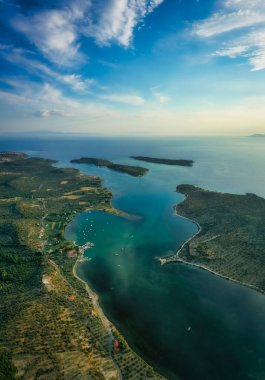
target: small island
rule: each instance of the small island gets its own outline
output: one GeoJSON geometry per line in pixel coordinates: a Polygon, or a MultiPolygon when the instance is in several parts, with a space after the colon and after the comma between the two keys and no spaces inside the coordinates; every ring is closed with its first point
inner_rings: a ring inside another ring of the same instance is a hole
{"type": "Polygon", "coordinates": [[[142,161],[152,163],[167,165],[176,166],[189,166],[189,167],[193,166],[194,161],[193,160],[177,159],[171,159],[155,158],[143,156],[131,156],[130,158],[140,161],[142,161]]]}
{"type": "Polygon", "coordinates": [[[247,137],[254,138],[258,138],[265,139],[265,134],[254,134],[247,137]]]}
{"type": "Polygon", "coordinates": [[[166,257],[160,259],[161,264],[167,264],[175,262],[179,262],[193,265],[207,270],[223,277],[240,283],[253,288],[263,293],[265,292],[265,226],[264,222],[265,210],[265,199],[254,194],[238,195],[208,191],[196,187],[191,185],[181,185],[177,187],[177,191],[185,195],[186,199],[176,207],[177,214],[185,217],[193,221],[198,225],[198,231],[196,235],[183,244],[180,248],[174,255],[166,257]]]}
{"type": "Polygon", "coordinates": [[[148,171],[148,169],[143,167],[137,166],[124,165],[120,164],[116,164],[108,160],[104,159],[85,157],[83,157],[79,159],[75,159],[71,160],[71,163],[86,164],[92,164],[101,167],[106,167],[112,170],[113,170],[125,173],[135,177],[144,176],[148,171]]]}

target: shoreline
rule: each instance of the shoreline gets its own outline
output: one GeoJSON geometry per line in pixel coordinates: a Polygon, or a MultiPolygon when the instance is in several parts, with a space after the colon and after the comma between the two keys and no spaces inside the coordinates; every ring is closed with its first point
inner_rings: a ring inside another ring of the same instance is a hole
{"type": "Polygon", "coordinates": [[[78,276],[77,271],[78,264],[80,263],[79,258],[77,258],[73,267],[72,272],[74,277],[79,281],[84,284],[86,290],[91,300],[95,310],[101,321],[109,336],[109,347],[110,355],[113,359],[113,364],[114,362],[117,372],[117,377],[119,380],[123,380],[123,378],[119,367],[112,355],[111,352],[115,339],[115,338],[112,331],[115,328],[111,321],[107,318],[102,309],[99,303],[99,297],[97,293],[95,293],[85,280],[78,276]]]}
{"type": "MultiPolygon", "coordinates": [[[[265,292],[261,289],[250,284],[237,280],[221,274],[211,269],[204,265],[197,263],[193,263],[185,260],[180,257],[181,252],[186,245],[192,240],[196,238],[202,230],[202,228],[198,222],[194,220],[179,214],[177,210],[177,206],[175,206],[175,213],[176,215],[189,221],[196,225],[198,229],[198,231],[182,244],[172,256],[159,257],[158,259],[160,262],[161,266],[165,265],[176,264],[180,263],[186,265],[195,267],[199,269],[207,271],[212,274],[229,281],[233,282],[237,284],[248,288],[254,290],[263,295],[265,295],[265,292]]],[[[186,200],[188,195],[185,194],[186,200]]]]}
{"type": "MultiPolygon", "coordinates": [[[[78,265],[81,263],[78,257],[73,267],[72,272],[74,277],[79,281],[84,284],[86,290],[88,294],[92,301],[94,307],[106,330],[109,335],[110,341],[110,346],[112,349],[115,338],[113,332],[114,331],[118,332],[118,333],[124,340],[129,349],[143,361],[145,365],[149,367],[153,371],[156,373],[155,379],[162,380],[166,380],[163,374],[158,370],[154,364],[148,362],[143,355],[130,345],[127,340],[120,331],[115,325],[115,324],[108,319],[99,303],[99,296],[89,285],[85,280],[78,276],[77,271],[78,265]]],[[[121,371],[117,362],[115,358],[112,354],[111,356],[116,367],[117,372],[119,380],[126,380],[122,375],[121,371]]]]}
{"type": "Polygon", "coordinates": [[[169,256],[161,257],[158,258],[161,264],[161,266],[172,263],[177,262],[185,262],[179,256],[180,253],[184,247],[202,231],[202,228],[199,223],[180,214],[178,214],[177,210],[177,206],[174,207],[175,210],[175,214],[180,217],[189,221],[190,221],[197,226],[198,230],[195,234],[191,236],[188,240],[184,241],[174,254],[169,256]]]}
{"type": "MultiPolygon", "coordinates": [[[[149,367],[151,371],[155,374],[155,379],[166,380],[162,374],[151,364],[146,361],[142,354],[136,351],[129,344],[127,340],[113,322],[111,322],[105,314],[99,302],[99,295],[89,286],[88,282],[81,278],[77,273],[77,269],[79,264],[81,263],[80,258],[83,257],[83,253],[80,250],[80,246],[76,245],[78,249],[79,254],[72,268],[72,273],[74,277],[84,285],[86,291],[92,302],[94,309],[101,321],[106,330],[109,337],[109,347],[110,355],[116,368],[117,374],[117,379],[124,380],[121,369],[120,369],[119,365],[111,351],[113,350],[114,343],[116,339],[114,335],[115,332],[121,336],[125,343],[127,347],[134,355],[138,356],[145,366],[149,367]]],[[[94,211],[99,211],[113,215],[115,215],[128,220],[135,221],[141,220],[143,216],[128,213],[116,208],[113,204],[113,195],[111,192],[111,197],[109,205],[104,206],[99,208],[92,207],[88,207],[84,210],[79,213],[74,214],[65,227],[64,230],[72,223],[74,219],[78,214],[96,212],[94,211]]],[[[88,174],[83,172],[79,169],[75,169],[85,176],[91,176],[88,174]]],[[[99,176],[98,176],[101,182],[102,187],[105,181],[99,176]]],[[[73,240],[69,239],[64,235],[66,240],[71,241],[73,240]]]]}

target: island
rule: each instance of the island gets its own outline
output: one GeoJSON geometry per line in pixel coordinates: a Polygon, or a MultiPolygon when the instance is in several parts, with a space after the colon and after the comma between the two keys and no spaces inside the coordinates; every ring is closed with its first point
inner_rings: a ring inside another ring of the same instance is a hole
{"type": "Polygon", "coordinates": [[[265,134],[254,134],[247,137],[256,138],[262,138],[260,139],[265,138],[265,134]]]}
{"type": "MultiPolygon", "coordinates": [[[[80,247],[64,238],[65,226],[80,212],[98,209],[119,214],[120,212],[111,206],[112,193],[102,186],[100,177],[84,175],[75,169],[56,167],[54,161],[46,159],[29,157],[16,153],[12,153],[13,159],[2,161],[0,165],[0,342],[0,377],[4,379],[89,379],[93,380],[136,379],[163,379],[139,355],[132,351],[120,333],[104,315],[98,304],[97,297],[85,282],[79,279],[76,270],[78,263],[84,259],[83,252],[93,244],[89,242],[80,247]]],[[[7,158],[10,153],[2,153],[7,158]]]]}
{"type": "Polygon", "coordinates": [[[189,167],[193,166],[194,161],[193,160],[179,159],[172,159],[156,158],[141,156],[131,156],[130,158],[141,161],[145,161],[146,162],[159,164],[175,166],[189,166],[189,167]]]}
{"type": "Polygon", "coordinates": [[[92,164],[101,167],[106,167],[112,170],[113,170],[129,174],[129,175],[137,177],[142,176],[144,176],[148,171],[148,169],[143,167],[126,165],[118,164],[116,164],[108,160],[104,159],[85,157],[83,157],[79,159],[75,159],[71,160],[71,163],[86,164],[92,164]]]}
{"type": "Polygon", "coordinates": [[[255,289],[265,294],[265,226],[264,222],[265,212],[265,199],[254,194],[238,195],[209,191],[190,185],[181,185],[177,187],[177,191],[185,195],[186,199],[176,207],[177,214],[193,221],[198,226],[198,230],[197,234],[182,245],[175,254],[164,258],[160,258],[161,264],[167,264],[177,262],[193,265],[211,272],[255,289]]]}

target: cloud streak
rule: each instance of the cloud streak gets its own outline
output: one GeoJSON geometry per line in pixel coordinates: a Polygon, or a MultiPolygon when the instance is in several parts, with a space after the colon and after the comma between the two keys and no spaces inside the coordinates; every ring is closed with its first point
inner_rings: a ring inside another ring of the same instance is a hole
{"type": "Polygon", "coordinates": [[[135,28],[144,20],[146,16],[154,11],[164,0],[112,0],[104,1],[96,0],[92,1],[78,0],[70,3],[63,8],[47,10],[41,10],[30,16],[18,15],[12,22],[12,26],[19,32],[25,35],[31,43],[35,45],[40,52],[49,60],[53,63],[60,66],[66,66],[84,63],[85,57],[81,52],[81,45],[80,41],[83,36],[93,38],[99,46],[109,46],[112,44],[117,44],[127,48],[131,45],[135,28]]]}
{"type": "Polygon", "coordinates": [[[99,95],[99,98],[105,100],[116,103],[122,103],[128,105],[136,106],[140,106],[144,105],[145,101],[145,99],[138,95],[122,93],[113,93],[111,94],[105,94],[99,95]]]}
{"type": "Polygon", "coordinates": [[[108,46],[112,43],[116,43],[127,48],[131,45],[133,38],[133,33],[138,24],[142,22],[147,15],[153,12],[155,8],[159,6],[164,0],[109,0],[101,10],[97,20],[90,20],[90,24],[87,31],[86,30],[87,35],[92,36],[100,46],[108,46]]]}
{"type": "Polygon", "coordinates": [[[56,64],[66,66],[70,64],[82,62],[85,59],[79,51],[80,47],[79,39],[78,24],[83,18],[87,9],[90,6],[88,1],[86,6],[81,3],[73,3],[73,6],[66,7],[62,9],[57,9],[41,11],[31,16],[26,16],[20,15],[15,18],[12,23],[15,29],[25,35],[42,53],[42,54],[52,62],[56,64]]]}
{"type": "Polygon", "coordinates": [[[84,78],[80,75],[75,73],[67,74],[57,71],[53,69],[49,66],[42,62],[36,60],[35,55],[33,52],[15,48],[12,46],[2,45],[4,46],[0,46],[0,53],[4,58],[6,60],[13,64],[17,65],[18,67],[22,67],[32,74],[36,75],[42,79],[47,79],[55,80],[60,83],[64,84],[70,87],[74,91],[82,93],[90,89],[92,85],[96,82],[94,78],[84,78]]]}
{"type": "Polygon", "coordinates": [[[265,69],[265,4],[263,0],[227,0],[223,1],[221,10],[211,15],[206,19],[194,23],[192,33],[199,38],[207,39],[215,37],[219,43],[218,38],[222,38],[221,46],[213,55],[232,58],[241,57],[247,59],[249,63],[252,67],[252,71],[256,71],[265,69]]]}
{"type": "Polygon", "coordinates": [[[31,83],[23,80],[10,78],[10,79],[1,80],[10,87],[10,90],[0,91],[0,98],[3,103],[7,103],[22,108],[26,113],[30,113],[36,116],[42,117],[55,116],[71,116],[74,111],[78,108],[79,103],[73,99],[65,97],[58,89],[47,83],[41,84],[31,83]]]}

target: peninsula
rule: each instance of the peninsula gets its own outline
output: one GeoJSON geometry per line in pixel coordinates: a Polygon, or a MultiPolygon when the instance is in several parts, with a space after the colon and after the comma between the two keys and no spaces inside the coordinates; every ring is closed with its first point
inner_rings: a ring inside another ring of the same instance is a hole
{"type": "MultiPolygon", "coordinates": [[[[122,336],[103,314],[99,306],[95,295],[88,286],[78,279],[75,269],[82,257],[83,250],[92,246],[89,242],[80,247],[64,238],[64,228],[79,212],[97,209],[117,213],[111,206],[111,192],[103,187],[99,177],[81,174],[77,169],[54,167],[54,161],[12,153],[12,160],[6,160],[0,164],[0,330],[0,377],[6,379],[81,379],[101,380],[128,379],[163,379],[141,357],[131,350],[122,336]]],[[[8,158],[9,152],[1,155],[8,158]]]]}
{"type": "Polygon", "coordinates": [[[71,160],[71,163],[86,164],[91,164],[102,167],[106,167],[112,170],[113,170],[125,173],[135,177],[144,176],[148,171],[148,169],[143,167],[126,165],[118,164],[116,164],[110,161],[109,160],[96,158],[83,157],[79,159],[75,159],[71,160]]]}
{"type": "Polygon", "coordinates": [[[177,166],[189,166],[189,167],[193,166],[194,161],[190,160],[180,159],[170,159],[156,158],[141,156],[133,156],[129,157],[132,158],[136,160],[152,163],[162,164],[166,165],[177,166]]]}
{"type": "Polygon", "coordinates": [[[237,195],[208,191],[189,185],[181,185],[177,187],[177,191],[187,196],[186,199],[176,207],[177,214],[185,217],[195,222],[198,226],[198,233],[192,238],[182,245],[176,254],[159,259],[163,265],[175,262],[180,262],[190,264],[207,270],[223,277],[240,283],[253,288],[263,293],[265,292],[265,226],[264,222],[265,210],[265,199],[264,199],[253,194],[237,195]]]}
{"type": "Polygon", "coordinates": [[[18,152],[0,152],[0,162],[10,162],[19,159],[24,159],[28,157],[26,154],[18,152]]]}

